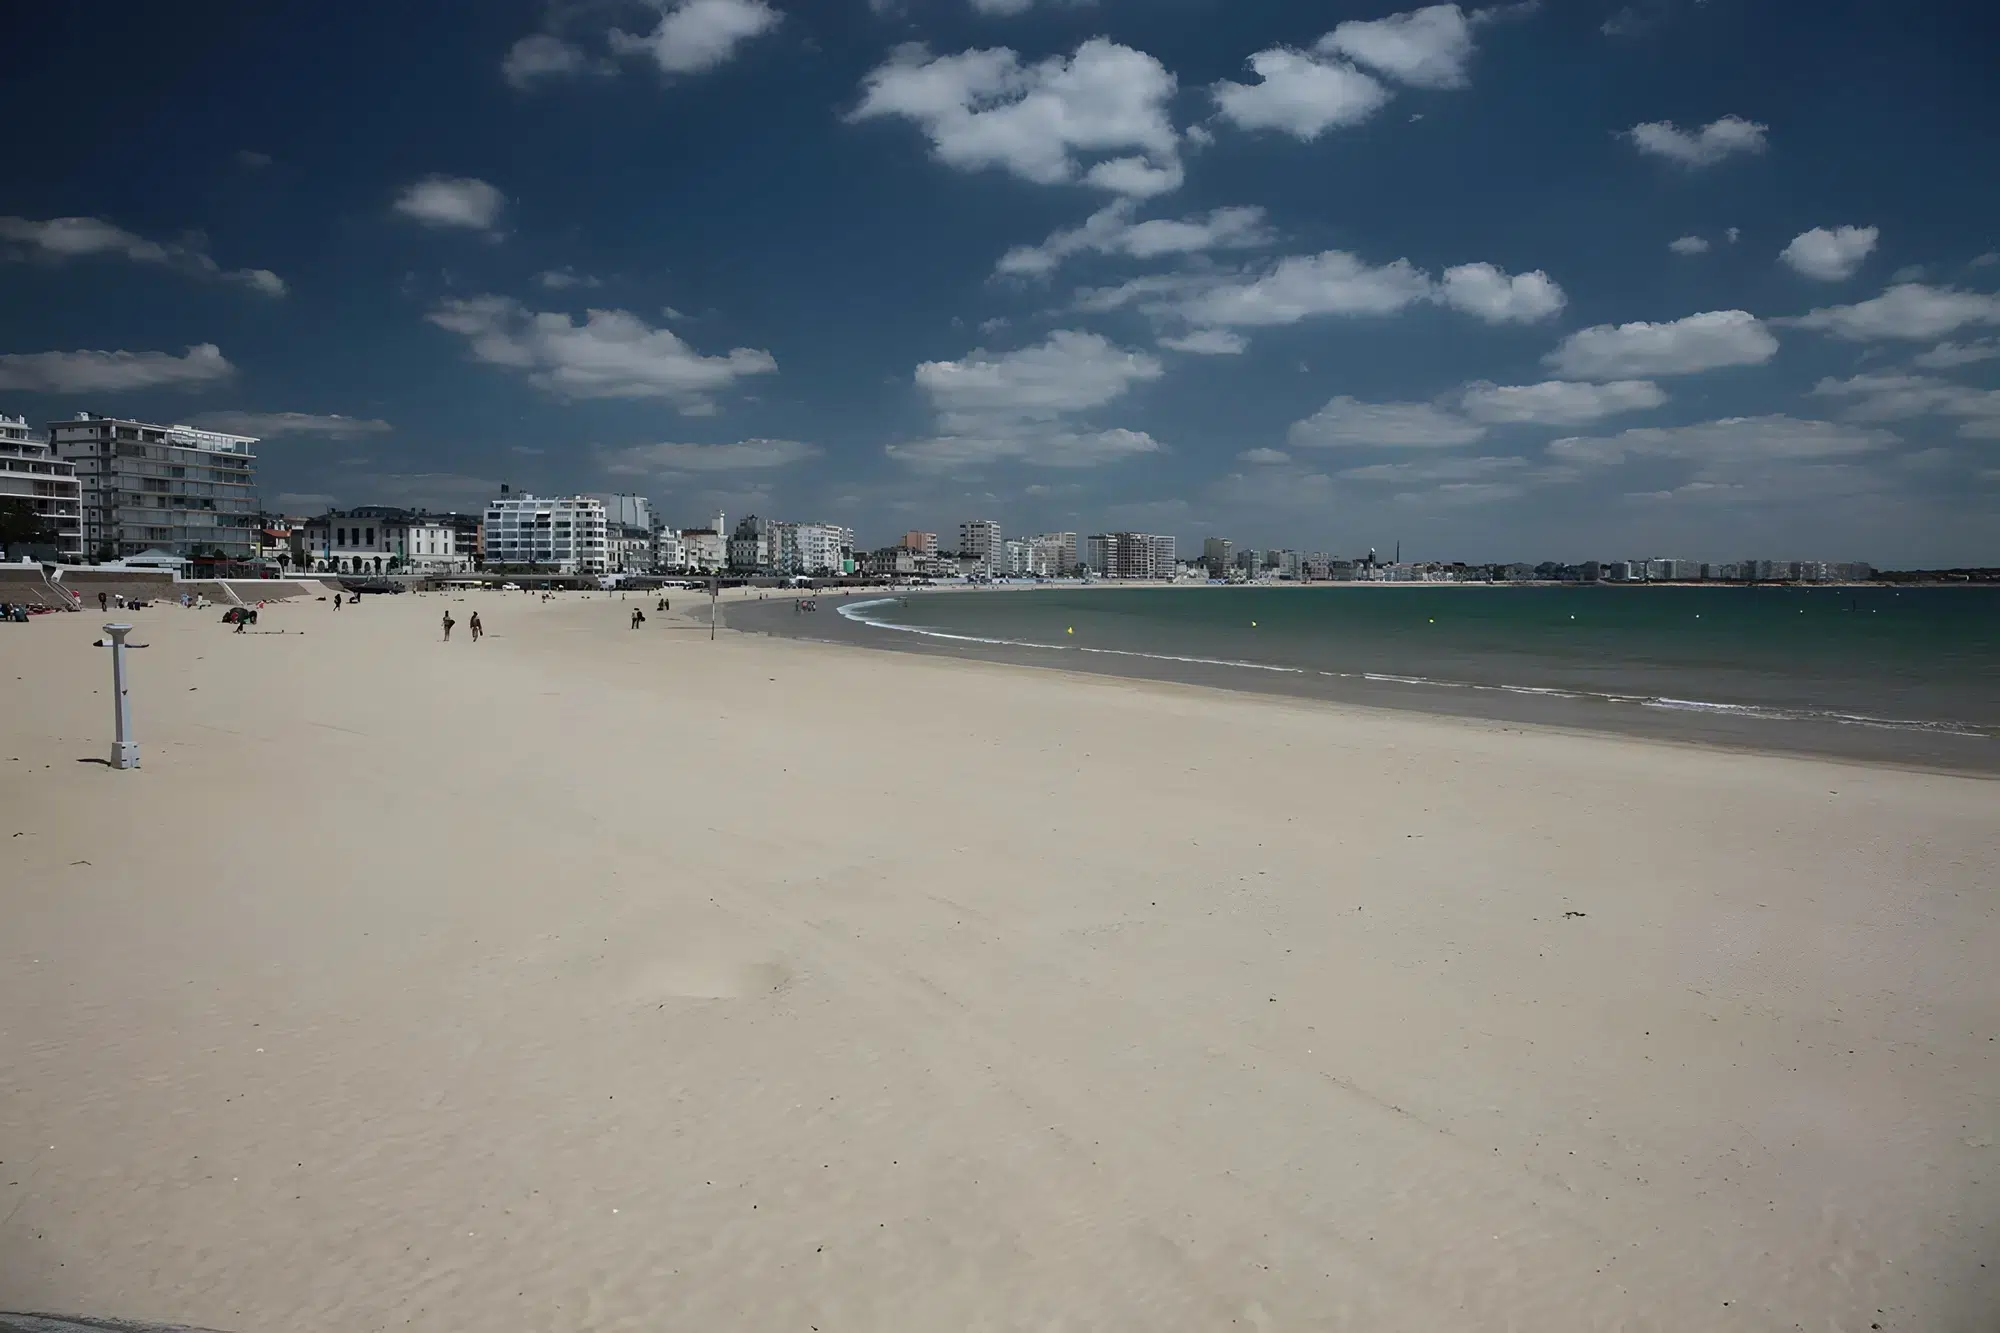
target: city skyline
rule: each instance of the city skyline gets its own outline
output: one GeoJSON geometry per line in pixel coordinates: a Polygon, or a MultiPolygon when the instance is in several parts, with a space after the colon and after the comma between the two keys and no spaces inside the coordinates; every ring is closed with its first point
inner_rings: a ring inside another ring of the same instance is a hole
{"type": "Polygon", "coordinates": [[[1966,6],[1847,7],[1831,22],[1690,0],[1477,6],[1106,0],[1091,4],[892,0],[522,3],[421,19],[368,2],[324,18],[307,61],[284,29],[212,3],[137,15],[89,0],[23,21],[19,97],[54,104],[77,61],[96,70],[92,96],[21,148],[0,228],[0,412],[41,426],[89,411],[256,437],[263,506],[286,512],[377,504],[473,511],[507,484],[539,494],[644,493],[676,525],[713,512],[789,514],[855,529],[869,549],[977,514],[1013,533],[1139,531],[1303,550],[1405,547],[1434,560],[1594,559],[1645,552],[1735,561],[1748,551],[1916,568],[1995,564],[2000,504],[2000,180],[1977,170],[2000,110],[1966,6]],[[146,72],[179,60],[227,64],[232,76],[162,100],[146,72]]]}

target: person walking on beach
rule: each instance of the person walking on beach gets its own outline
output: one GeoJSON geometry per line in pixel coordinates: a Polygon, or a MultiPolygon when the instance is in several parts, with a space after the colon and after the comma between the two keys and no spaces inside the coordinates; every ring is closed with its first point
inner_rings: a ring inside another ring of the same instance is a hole
{"type": "Polygon", "coordinates": [[[471,638],[474,642],[478,642],[483,636],[483,629],[478,612],[474,611],[471,615],[469,621],[469,630],[471,638]]]}
{"type": "Polygon", "coordinates": [[[104,613],[108,612],[108,595],[104,592],[100,591],[98,597],[100,604],[100,612],[104,613]]]}
{"type": "Polygon", "coordinates": [[[448,609],[442,617],[443,640],[448,643],[455,623],[448,609]]]}
{"type": "Polygon", "coordinates": [[[635,630],[639,628],[644,622],[645,618],[642,610],[638,608],[634,608],[632,615],[631,628],[635,630]]]}

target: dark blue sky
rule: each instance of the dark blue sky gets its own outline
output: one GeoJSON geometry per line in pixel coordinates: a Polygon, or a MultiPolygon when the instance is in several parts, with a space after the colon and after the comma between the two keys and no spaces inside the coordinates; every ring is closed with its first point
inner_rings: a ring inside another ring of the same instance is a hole
{"type": "Polygon", "coordinates": [[[1483,9],[1255,0],[595,0],[474,5],[150,6],[75,0],[10,19],[11,144],[0,247],[0,410],[41,422],[82,409],[260,432],[266,504],[297,513],[360,501],[474,507],[501,481],[542,491],[641,490],[683,525],[724,510],[851,523],[867,545],[988,515],[1015,531],[1131,527],[1343,551],[1394,544],[1423,557],[1871,558],[1882,564],[2000,562],[2000,172],[2000,19],[1973,3],[1551,0],[1483,9]]]}

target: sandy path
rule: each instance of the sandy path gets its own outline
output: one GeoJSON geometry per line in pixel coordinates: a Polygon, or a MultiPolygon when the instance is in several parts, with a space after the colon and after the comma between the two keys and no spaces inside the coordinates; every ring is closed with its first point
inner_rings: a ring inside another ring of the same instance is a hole
{"type": "Polygon", "coordinates": [[[631,603],[486,596],[450,646],[434,642],[443,598],[268,609],[239,637],[176,608],[138,613],[152,647],[136,656],[145,767],[119,774],[78,760],[107,750],[103,651],[87,647],[95,621],[73,617],[0,632],[0,1307],[169,1318],[242,1332],[282,1329],[1977,1329],[2000,1301],[2000,822],[1992,782],[1361,712],[726,635],[678,615],[625,629],[631,603]]]}

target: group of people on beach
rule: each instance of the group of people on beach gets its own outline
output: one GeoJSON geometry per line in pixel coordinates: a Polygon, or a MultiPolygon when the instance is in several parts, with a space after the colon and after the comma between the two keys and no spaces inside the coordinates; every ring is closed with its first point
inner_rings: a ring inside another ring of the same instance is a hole
{"type": "MultiPolygon", "coordinates": [[[[474,611],[469,617],[468,628],[472,640],[476,642],[483,638],[483,626],[478,612],[474,611]]],[[[448,643],[456,623],[448,609],[442,617],[443,641],[448,643]]]]}

